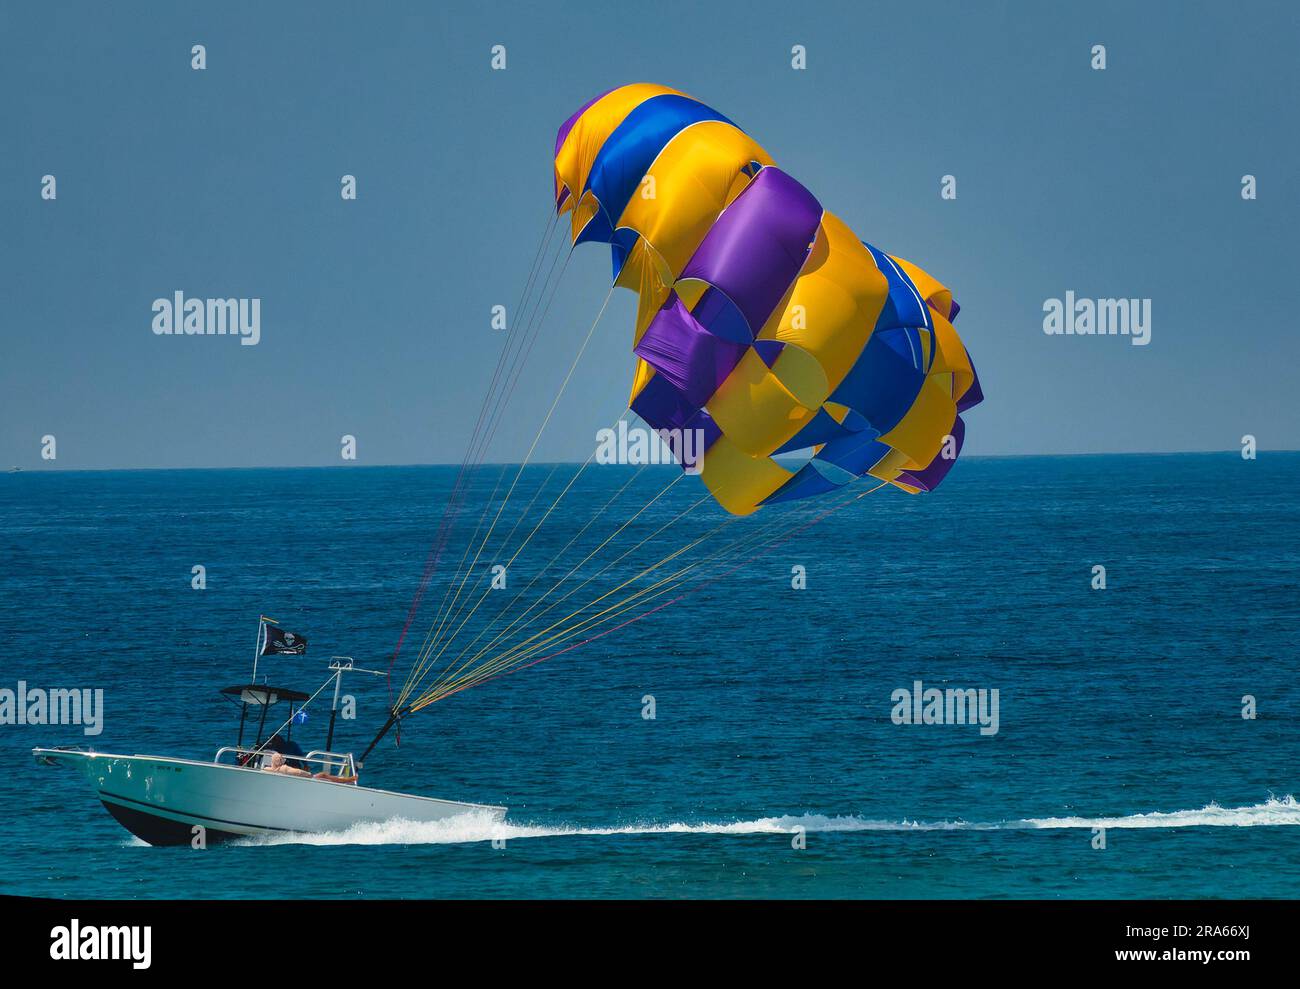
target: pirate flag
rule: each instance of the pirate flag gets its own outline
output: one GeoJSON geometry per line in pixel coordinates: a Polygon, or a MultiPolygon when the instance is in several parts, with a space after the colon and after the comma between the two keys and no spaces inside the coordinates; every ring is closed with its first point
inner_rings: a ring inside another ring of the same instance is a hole
{"type": "Polygon", "coordinates": [[[265,634],[261,655],[305,655],[308,644],[306,638],[268,623],[264,626],[265,634]]]}

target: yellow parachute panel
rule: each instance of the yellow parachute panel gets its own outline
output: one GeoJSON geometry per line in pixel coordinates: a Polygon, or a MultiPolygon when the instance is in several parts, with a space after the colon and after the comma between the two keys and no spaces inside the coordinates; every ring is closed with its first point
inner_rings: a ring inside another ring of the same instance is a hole
{"type": "Polygon", "coordinates": [[[724,435],[715,440],[706,453],[701,476],[709,491],[723,508],[735,515],[749,515],[756,509],[760,502],[787,481],[793,474],[768,457],[750,457],[724,435]]]}
{"type": "Polygon", "coordinates": [[[867,343],[888,296],[888,281],[875,265],[869,252],[842,220],[825,212],[811,251],[783,306],[778,308],[759,334],[759,339],[772,339],[796,345],[815,357],[825,372],[829,390],[833,390],[843,379],[867,343]]]}

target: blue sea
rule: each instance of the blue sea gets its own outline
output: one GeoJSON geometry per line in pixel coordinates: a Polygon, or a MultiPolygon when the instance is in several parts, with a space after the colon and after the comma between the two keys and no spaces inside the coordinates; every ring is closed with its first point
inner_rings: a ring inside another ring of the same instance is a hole
{"type": "MultiPolygon", "coordinates": [[[[449,697],[411,716],[366,762],[367,785],[510,807],[504,825],[471,816],[432,826],[393,821],[340,833],[252,840],[200,850],[143,846],[106,814],[83,778],[32,762],[31,747],[59,744],[204,759],[234,740],[239,712],[217,691],[248,680],[259,614],[310,639],[307,656],[263,658],[258,676],[313,692],[333,654],[386,670],[457,470],[449,467],[11,473],[0,476],[0,686],[103,688],[103,734],[88,738],[79,726],[3,725],[5,839],[0,846],[0,892],[54,897],[197,898],[1043,898],[1292,897],[1300,886],[1300,591],[1300,454],[1267,452],[1248,462],[1236,454],[964,458],[937,493],[913,497],[891,489],[854,501],[811,525],[810,505],[761,512],[711,539],[782,530],[790,537],[713,573],[675,603],[578,648],[449,697]],[[893,695],[915,685],[999,691],[997,733],[969,724],[895,724],[893,695]],[[191,587],[193,566],[206,568],[206,589],[191,587]]],[[[673,467],[594,467],[575,484],[468,625],[495,614],[576,534],[574,561],[625,521],[624,547],[677,517],[701,496],[699,479],[685,477],[638,514],[677,475],[673,467]]],[[[475,592],[526,533],[578,465],[529,465],[469,581],[475,592]]],[[[412,629],[421,640],[485,509],[490,522],[516,468],[482,467],[412,629]]],[[[357,719],[342,722],[336,746],[362,750],[384,718],[388,692],[381,678],[352,677],[357,719]]],[[[588,591],[664,555],[650,550],[706,534],[726,519],[709,503],[592,581],[588,591]]],[[[294,736],[318,744],[329,712],[311,709],[294,736]]],[[[417,648],[409,638],[393,669],[403,676],[417,648]]]]}

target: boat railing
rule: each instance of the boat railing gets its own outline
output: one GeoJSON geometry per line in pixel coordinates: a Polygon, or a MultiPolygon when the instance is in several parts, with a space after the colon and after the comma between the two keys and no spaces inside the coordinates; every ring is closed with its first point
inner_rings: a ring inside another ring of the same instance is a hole
{"type": "MultiPolygon", "coordinates": [[[[331,752],[323,750],[313,750],[304,755],[284,755],[288,764],[305,763],[311,768],[337,776],[355,778],[357,774],[352,754],[331,752]]],[[[261,769],[268,765],[273,752],[268,749],[256,749],[239,746],[224,746],[217,751],[213,761],[218,764],[222,764],[223,757],[233,754],[235,758],[234,763],[248,768],[261,769]]]]}

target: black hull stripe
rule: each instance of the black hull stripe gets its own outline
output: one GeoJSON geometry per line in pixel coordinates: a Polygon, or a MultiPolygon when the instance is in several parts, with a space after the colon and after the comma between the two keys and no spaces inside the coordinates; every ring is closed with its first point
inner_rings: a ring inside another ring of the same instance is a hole
{"type": "Polygon", "coordinates": [[[247,823],[216,818],[167,807],[167,808],[100,790],[101,799],[106,798],[136,805],[145,808],[159,816],[159,812],[169,813],[216,823],[267,831],[289,832],[294,829],[281,828],[264,825],[255,825],[247,823]]]}
{"type": "Polygon", "coordinates": [[[208,844],[219,844],[248,837],[244,835],[196,824],[192,825],[162,817],[107,800],[101,800],[101,804],[112,817],[127,830],[151,846],[175,846],[192,845],[195,829],[203,829],[208,844]]]}

